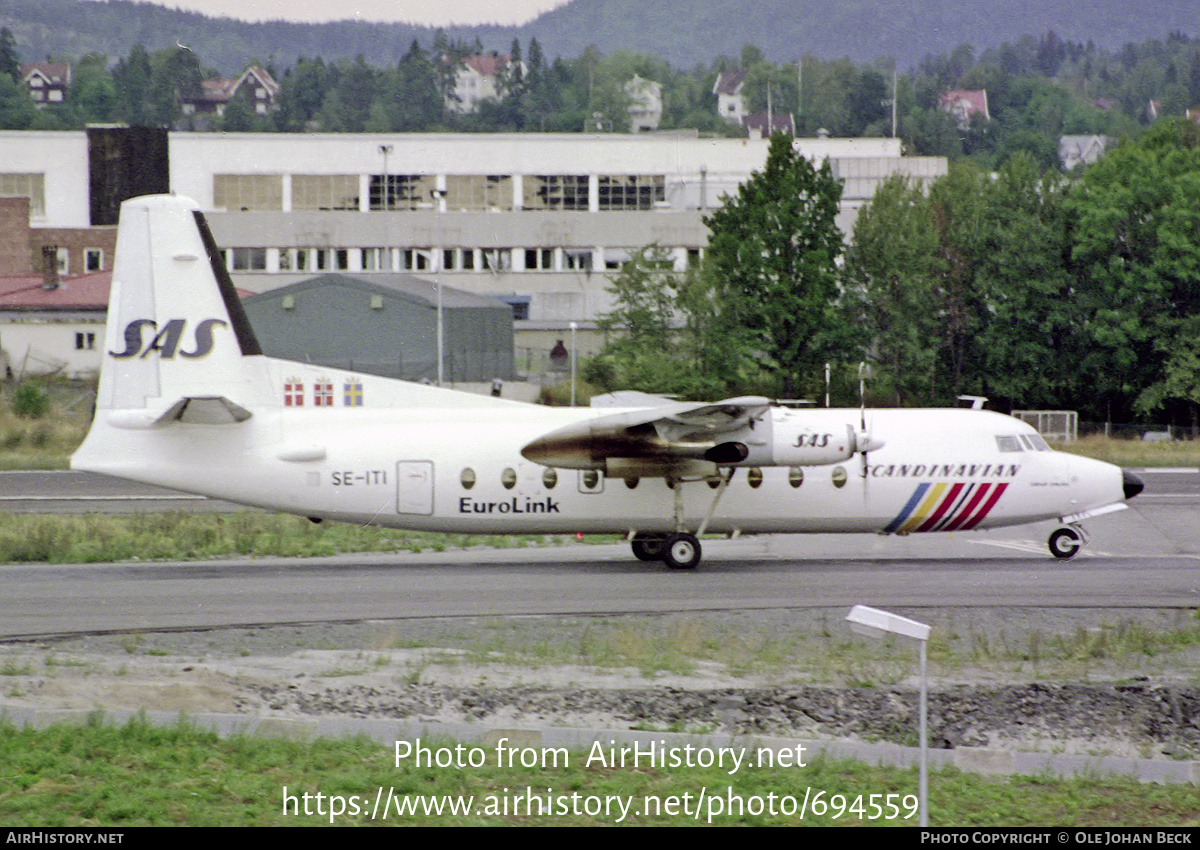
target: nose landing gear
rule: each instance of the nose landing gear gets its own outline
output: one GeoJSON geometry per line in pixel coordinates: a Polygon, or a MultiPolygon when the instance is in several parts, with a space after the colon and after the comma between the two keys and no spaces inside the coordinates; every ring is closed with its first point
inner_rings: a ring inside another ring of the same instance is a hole
{"type": "Polygon", "coordinates": [[[1055,558],[1065,560],[1073,558],[1088,541],[1087,537],[1082,528],[1077,525],[1071,524],[1059,528],[1052,532],[1048,541],[1048,547],[1050,552],[1055,558]]]}

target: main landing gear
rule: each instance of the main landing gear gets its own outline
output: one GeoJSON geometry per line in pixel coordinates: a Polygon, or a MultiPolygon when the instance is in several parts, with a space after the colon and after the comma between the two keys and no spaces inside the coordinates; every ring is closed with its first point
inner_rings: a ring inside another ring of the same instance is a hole
{"type": "Polygon", "coordinates": [[[1048,541],[1048,547],[1051,553],[1055,558],[1065,560],[1073,558],[1088,541],[1083,529],[1077,525],[1072,524],[1061,527],[1052,532],[1048,541]]]}
{"type": "Polygon", "coordinates": [[[697,536],[686,532],[676,532],[669,534],[644,534],[634,537],[631,542],[633,553],[639,560],[648,562],[660,560],[670,569],[693,569],[699,564],[702,554],[701,544],[697,536]]]}
{"type": "Polygon", "coordinates": [[[683,479],[673,479],[667,480],[674,493],[674,515],[675,531],[670,533],[636,533],[631,539],[631,547],[636,558],[646,562],[660,560],[671,570],[688,570],[697,568],[702,556],[702,549],[699,538],[706,530],[715,512],[716,506],[732,479],[735,470],[731,467],[722,474],[707,513],[694,534],[685,530],[682,494],[683,479]]]}

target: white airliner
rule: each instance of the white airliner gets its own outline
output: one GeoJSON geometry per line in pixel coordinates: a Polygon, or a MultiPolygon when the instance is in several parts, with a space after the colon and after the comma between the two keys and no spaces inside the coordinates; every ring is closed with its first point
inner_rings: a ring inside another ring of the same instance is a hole
{"type": "Polygon", "coordinates": [[[1119,509],[1143,487],[1136,477],[1110,464],[1052,451],[1031,427],[1013,418],[985,411],[788,409],[754,396],[709,403],[666,403],[636,409],[550,408],[266,357],[259,348],[203,217],[193,202],[168,195],[131,199],[122,207],[97,409],[89,435],[72,460],[72,467],[311,518],[459,533],[619,533],[627,536],[637,557],[685,570],[699,564],[701,535],[816,532],[899,534],[980,530],[1057,519],[1062,525],[1048,539],[1055,557],[1071,558],[1085,541],[1079,521],[1119,509]]]}

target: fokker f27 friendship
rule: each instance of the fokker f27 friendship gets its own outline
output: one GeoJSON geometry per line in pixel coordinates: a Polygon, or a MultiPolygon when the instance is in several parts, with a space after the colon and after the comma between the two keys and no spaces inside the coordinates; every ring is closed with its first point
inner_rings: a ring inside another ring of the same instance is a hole
{"type": "Polygon", "coordinates": [[[203,216],[194,202],[171,195],[131,199],[122,206],[104,356],[94,423],[72,467],[321,520],[461,533],[618,533],[626,535],[637,558],[687,570],[700,563],[702,534],[920,532],[981,530],[1058,519],[1048,545],[1055,557],[1071,558],[1086,541],[1078,522],[1123,508],[1143,485],[1114,465],[1052,451],[1033,428],[1013,418],[985,411],[788,409],[754,396],[709,403],[666,403],[636,409],[550,408],[266,357],[257,343],[203,216]]]}

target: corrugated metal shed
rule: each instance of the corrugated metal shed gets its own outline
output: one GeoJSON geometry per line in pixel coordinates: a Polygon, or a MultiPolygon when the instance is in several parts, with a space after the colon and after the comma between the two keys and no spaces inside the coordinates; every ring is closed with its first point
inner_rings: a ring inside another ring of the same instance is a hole
{"type": "MultiPolygon", "coordinates": [[[[437,287],[434,282],[406,274],[372,274],[370,282],[342,274],[327,274],[244,299],[244,307],[266,355],[412,381],[437,379],[437,287]]],[[[510,305],[443,286],[442,299],[444,322],[444,371],[447,382],[476,382],[513,378],[513,315],[510,305]]]]}

